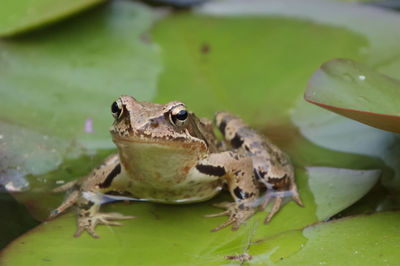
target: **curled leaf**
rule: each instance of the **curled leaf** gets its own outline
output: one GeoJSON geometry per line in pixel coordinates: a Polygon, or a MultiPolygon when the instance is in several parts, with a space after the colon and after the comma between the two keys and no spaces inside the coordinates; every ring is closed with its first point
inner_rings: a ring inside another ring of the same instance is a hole
{"type": "Polygon", "coordinates": [[[400,133],[400,107],[398,103],[400,96],[400,81],[379,73],[367,66],[349,59],[334,59],[323,64],[313,75],[308,84],[305,94],[305,99],[312,103],[339,114],[377,128],[398,133],[400,133]]]}

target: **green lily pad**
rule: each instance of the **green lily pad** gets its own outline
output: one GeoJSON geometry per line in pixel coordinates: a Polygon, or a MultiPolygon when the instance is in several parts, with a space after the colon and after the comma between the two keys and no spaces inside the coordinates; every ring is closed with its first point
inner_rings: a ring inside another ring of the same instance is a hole
{"type": "Polygon", "coordinates": [[[400,109],[398,106],[398,100],[400,97],[400,81],[379,73],[372,69],[364,65],[348,59],[334,59],[323,64],[320,69],[316,71],[308,84],[305,94],[305,99],[310,102],[318,105],[329,110],[358,121],[381,129],[398,133],[400,132],[400,109]]]}
{"type": "Polygon", "coordinates": [[[9,0],[2,1],[2,7],[0,10],[0,36],[8,36],[13,35],[46,25],[70,16],[95,5],[105,1],[106,0],[56,0],[58,1],[50,0],[37,0],[33,1],[29,0],[21,0],[17,1],[9,0]]]}
{"type": "Polygon", "coordinates": [[[277,265],[346,265],[350,263],[353,265],[396,265],[398,262],[398,250],[400,247],[400,236],[398,229],[400,214],[399,212],[387,212],[364,216],[346,218],[328,223],[324,223],[304,229],[302,233],[307,240],[302,251],[288,258],[282,258],[277,265]]]}
{"type": "MultiPolygon", "coordinates": [[[[204,263],[212,265],[219,265],[225,261],[224,256],[236,253],[247,247],[249,236],[254,235],[252,241],[258,242],[275,236],[287,231],[299,229],[331,216],[356,201],[361,195],[352,195],[352,189],[347,189],[348,193],[343,192],[336,199],[332,197],[321,201],[318,193],[326,191],[325,187],[332,188],[342,188],[349,185],[349,180],[357,180],[359,184],[358,188],[362,195],[366,193],[379,176],[379,171],[363,171],[336,169],[331,168],[328,172],[317,169],[308,171],[309,178],[305,172],[298,172],[300,191],[306,192],[304,180],[308,179],[313,194],[303,193],[302,196],[307,208],[301,208],[292,202],[288,203],[268,225],[262,224],[267,214],[261,211],[251,219],[236,232],[227,229],[211,234],[210,229],[223,222],[225,217],[210,219],[202,217],[206,214],[219,211],[206,204],[171,206],[166,207],[159,204],[142,203],[124,204],[110,204],[102,207],[107,211],[119,211],[125,214],[138,216],[135,220],[126,221],[122,227],[114,227],[98,226],[97,231],[102,238],[96,240],[86,234],[77,239],[72,237],[74,230],[76,217],[74,213],[70,213],[54,220],[44,223],[16,241],[3,252],[3,256],[0,262],[4,264],[23,265],[30,262],[48,261],[58,265],[97,263],[104,265],[111,263],[118,257],[118,262],[122,264],[128,264],[132,262],[146,262],[150,264],[156,264],[160,263],[184,265],[195,263],[204,263]],[[329,184],[323,183],[319,185],[314,179],[321,178],[326,181],[327,174],[334,174],[336,178],[331,179],[329,184]],[[103,258],[97,254],[108,254],[111,250],[116,253],[109,258],[103,258]],[[315,196],[318,218],[314,215],[315,206],[311,201],[315,196]],[[60,250],[60,245],[70,248],[60,250]],[[299,217],[292,219],[294,213],[299,217]],[[25,256],[15,256],[21,253],[25,256]],[[64,260],[67,255],[69,260],[64,260]]],[[[287,256],[300,250],[304,241],[300,239],[281,252],[287,256]]],[[[263,252],[274,251],[273,247],[263,249],[263,252]]],[[[221,196],[213,202],[222,201],[221,196]]]]}
{"type": "MultiPolygon", "coordinates": [[[[301,117],[292,122],[294,115],[289,112],[301,96],[308,79],[320,63],[334,57],[353,57],[357,59],[374,60],[389,57],[399,49],[397,45],[390,47],[393,34],[378,38],[363,30],[364,25],[370,26],[370,11],[338,3],[309,4],[302,1],[289,10],[277,1],[249,5],[245,10],[240,2],[213,2],[197,9],[193,13],[183,12],[161,18],[159,11],[135,3],[117,1],[88,13],[85,17],[74,18],[67,24],[59,25],[55,35],[54,28],[13,41],[3,41],[1,45],[7,48],[2,61],[8,70],[0,80],[0,90],[5,92],[5,104],[0,121],[8,126],[9,132],[2,137],[7,145],[15,131],[15,146],[20,141],[13,155],[16,160],[5,161],[5,169],[19,173],[29,184],[27,192],[13,195],[32,208],[31,212],[41,219],[62,200],[62,194],[57,197],[46,194],[59,181],[66,181],[85,174],[101,160],[112,146],[107,132],[112,119],[109,113],[109,104],[120,94],[130,94],[141,100],[152,100],[162,103],[172,100],[182,100],[198,115],[211,117],[214,112],[225,109],[238,114],[289,153],[296,169],[296,179],[305,208],[301,208],[293,202],[288,202],[267,226],[263,224],[267,213],[259,212],[236,232],[226,229],[213,234],[209,230],[225,221],[226,217],[206,219],[202,215],[217,212],[210,204],[230,198],[226,193],[210,202],[188,205],[175,206],[145,203],[114,203],[102,207],[102,211],[116,211],[137,216],[134,220],[126,221],[123,227],[98,226],[97,231],[102,238],[95,240],[85,234],[76,240],[72,236],[75,230],[75,216],[71,213],[41,225],[13,242],[1,254],[1,263],[19,265],[28,263],[81,264],[126,264],[130,263],[153,264],[211,264],[220,265],[227,262],[224,256],[237,254],[245,251],[249,243],[264,243],[258,251],[250,249],[254,256],[272,254],[272,262],[301,251],[307,240],[298,232],[305,227],[336,214],[363,196],[377,180],[378,172],[372,169],[383,169],[384,176],[393,177],[385,164],[391,157],[378,159],[369,153],[355,153],[315,144],[297,125],[307,118],[301,117]],[[52,140],[44,143],[61,151],[58,162],[52,162],[55,166],[36,172],[25,166],[23,154],[34,149],[28,145],[21,145],[30,135],[47,136],[52,140]],[[331,178],[335,188],[347,186],[347,192],[323,201],[316,191],[326,189],[326,184],[314,184],[318,177],[328,179],[329,175],[343,178],[331,178]],[[319,172],[313,177],[305,169],[313,166],[329,166],[329,171],[319,172]],[[362,191],[347,181],[360,176],[362,191]],[[278,247],[269,240],[284,237],[284,245],[278,247]],[[344,29],[343,16],[355,23],[344,29]],[[29,106],[17,110],[8,113],[14,106],[29,106]],[[84,130],[88,121],[92,122],[92,130],[84,130]],[[216,15],[215,9],[227,12],[216,15]],[[326,12],[327,7],[338,12],[326,12]],[[18,171],[22,164],[25,172],[18,171]],[[382,39],[389,40],[382,45],[382,39]],[[29,90],[33,85],[37,90],[29,90]]],[[[375,10],[379,17],[373,24],[378,28],[396,19],[384,12],[375,10]]],[[[396,60],[386,69],[397,70],[396,60]]],[[[351,132],[355,125],[353,121],[346,129],[351,132]]]]}
{"type": "MultiPolygon", "coordinates": [[[[377,129],[351,120],[320,108],[314,105],[309,104],[300,98],[292,114],[292,122],[299,128],[301,135],[314,144],[327,149],[345,153],[365,155],[382,159],[390,168],[388,169],[383,165],[378,167],[383,170],[382,182],[386,189],[393,191],[392,198],[396,198],[399,204],[400,176],[400,164],[398,158],[400,155],[400,140],[397,134],[377,129]]],[[[351,165],[356,165],[360,162],[355,163],[350,157],[344,159],[350,164],[346,167],[352,168],[351,165]]]]}
{"type": "Polygon", "coordinates": [[[309,180],[309,185],[314,197],[317,207],[316,215],[320,221],[331,217],[333,213],[335,214],[346,208],[358,200],[363,196],[374,186],[381,174],[379,170],[360,171],[345,169],[337,169],[322,167],[309,167],[307,170],[310,177],[309,180]]]}
{"type": "MultiPolygon", "coordinates": [[[[133,94],[140,99],[154,97],[156,90],[156,78],[161,69],[158,47],[144,40],[142,35],[159,15],[143,5],[121,1],[117,1],[110,4],[70,20],[68,24],[55,27],[36,34],[26,35],[15,40],[0,40],[1,49],[0,58],[0,88],[3,101],[0,107],[3,149],[1,161],[6,171],[5,178],[11,175],[6,172],[17,168],[22,175],[38,175],[57,169],[65,158],[77,158],[88,150],[108,149],[114,147],[109,136],[108,129],[112,121],[110,106],[114,99],[123,94],[133,94]],[[24,143],[26,139],[30,140],[29,144],[24,143]]],[[[7,184],[10,180],[2,180],[2,184],[7,184]]],[[[16,190],[25,189],[20,186],[16,190]]],[[[57,180],[63,179],[58,175],[57,180]]]]}

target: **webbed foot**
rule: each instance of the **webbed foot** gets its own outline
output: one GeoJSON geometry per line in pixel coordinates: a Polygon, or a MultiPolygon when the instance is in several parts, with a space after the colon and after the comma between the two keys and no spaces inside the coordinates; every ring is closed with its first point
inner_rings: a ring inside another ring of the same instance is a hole
{"type": "Polygon", "coordinates": [[[229,216],[227,221],[211,230],[213,233],[232,224],[232,231],[238,230],[241,224],[242,224],[250,217],[255,213],[255,208],[247,206],[245,203],[231,202],[224,202],[217,204],[212,205],[219,208],[227,209],[220,213],[205,215],[207,218],[223,216],[229,216]]]}
{"type": "Polygon", "coordinates": [[[114,212],[112,213],[97,213],[92,216],[86,217],[79,217],[78,220],[78,228],[75,234],[74,233],[74,237],[78,237],[85,231],[87,231],[91,236],[95,238],[99,238],[99,235],[95,232],[95,228],[97,224],[112,225],[119,226],[123,225],[122,223],[113,221],[111,220],[123,220],[132,219],[136,217],[134,216],[126,216],[119,213],[114,212]]]}

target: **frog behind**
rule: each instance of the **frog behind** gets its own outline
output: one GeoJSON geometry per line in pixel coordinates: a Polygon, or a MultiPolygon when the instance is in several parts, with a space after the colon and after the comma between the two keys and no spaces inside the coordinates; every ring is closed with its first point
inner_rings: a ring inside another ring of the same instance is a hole
{"type": "Polygon", "coordinates": [[[264,188],[268,189],[261,205],[261,209],[265,208],[271,199],[275,199],[273,206],[265,221],[267,224],[281,206],[285,191],[290,191],[292,198],[302,207],[296,186],[293,168],[287,155],[265,138],[259,135],[239,118],[229,113],[221,112],[215,115],[216,124],[224,137],[224,141],[219,141],[213,133],[213,125],[208,119],[196,117],[193,112],[188,112],[185,105],[181,102],[175,101],[162,105],[149,102],[141,102],[129,96],[122,96],[110,106],[115,120],[110,131],[114,142],[118,149],[118,153],[110,156],[103,163],[84,178],[70,182],[56,189],[57,192],[72,190],[65,200],[49,217],[53,218],[75,204],[78,208],[78,227],[75,237],[86,231],[95,238],[99,237],[94,230],[97,224],[114,225],[122,225],[112,220],[130,219],[134,216],[127,216],[117,213],[99,213],[100,203],[94,202],[88,197],[88,193],[118,194],[127,195],[147,201],[175,204],[205,201],[216,195],[226,184],[235,202],[223,202],[216,206],[227,210],[220,213],[206,216],[211,217],[229,215],[228,220],[211,231],[217,231],[233,223],[232,230],[237,230],[242,223],[256,212],[260,191],[264,188]]]}

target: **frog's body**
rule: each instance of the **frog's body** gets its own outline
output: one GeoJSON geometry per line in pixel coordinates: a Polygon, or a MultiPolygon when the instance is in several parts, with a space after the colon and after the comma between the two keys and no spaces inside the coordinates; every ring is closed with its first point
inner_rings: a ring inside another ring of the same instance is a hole
{"type": "Polygon", "coordinates": [[[74,204],[78,205],[78,229],[75,236],[79,236],[86,229],[93,237],[98,237],[94,230],[96,224],[120,225],[110,220],[134,218],[116,213],[98,213],[100,204],[87,198],[87,193],[121,194],[148,201],[167,203],[186,203],[204,201],[216,195],[226,183],[235,202],[218,204],[227,211],[210,216],[230,215],[228,221],[212,230],[215,231],[232,224],[235,231],[248,217],[254,214],[262,185],[268,189],[261,207],[265,208],[272,196],[276,199],[266,222],[279,210],[285,191],[290,191],[293,199],[301,206],[294,178],[294,171],[287,156],[269,141],[244,124],[242,120],[229,113],[217,113],[216,124],[225,138],[225,142],[218,141],[213,132],[213,124],[205,118],[198,119],[193,113],[187,111],[183,103],[175,101],[162,105],[146,102],[140,102],[129,96],[121,96],[112,106],[112,112],[115,120],[111,128],[111,134],[114,142],[118,148],[118,153],[108,158],[86,178],[68,183],[55,190],[60,192],[71,188],[72,191],[60,207],[53,211],[51,217],[56,216],[74,204]]]}

